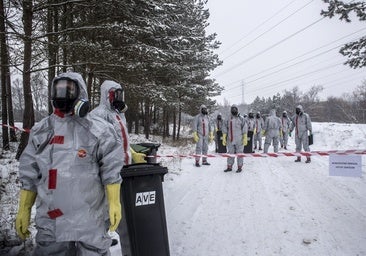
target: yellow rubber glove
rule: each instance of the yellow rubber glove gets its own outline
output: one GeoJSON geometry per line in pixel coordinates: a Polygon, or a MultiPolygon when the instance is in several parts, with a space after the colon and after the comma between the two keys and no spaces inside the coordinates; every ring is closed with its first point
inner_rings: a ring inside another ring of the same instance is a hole
{"type": "Polygon", "coordinates": [[[130,147],[130,151],[132,156],[133,163],[146,163],[147,161],[145,160],[146,154],[140,153],[138,153],[135,151],[130,147]]]}
{"type": "Polygon", "coordinates": [[[197,143],[199,141],[199,137],[197,132],[195,132],[197,131],[193,132],[193,138],[195,143],[197,143]]]}
{"type": "Polygon", "coordinates": [[[213,132],[210,132],[209,139],[210,144],[214,139],[214,135],[213,132]]]}
{"type": "Polygon", "coordinates": [[[31,209],[35,201],[37,194],[37,193],[32,191],[26,190],[20,190],[20,197],[18,213],[17,213],[15,225],[16,225],[16,230],[20,238],[24,240],[30,235],[28,228],[30,224],[31,209]]]}
{"type": "Polygon", "coordinates": [[[283,132],[281,128],[280,130],[280,136],[282,139],[283,136],[283,132]]]}
{"type": "Polygon", "coordinates": [[[266,135],[266,131],[264,130],[262,130],[262,136],[265,136],[266,135]]]}
{"type": "Polygon", "coordinates": [[[254,128],[253,133],[254,134],[256,134],[256,128],[254,128]]]}
{"type": "Polygon", "coordinates": [[[107,184],[106,187],[107,197],[109,205],[109,211],[110,225],[109,230],[114,232],[117,228],[122,217],[122,214],[120,200],[120,184],[107,184]]]}
{"type": "Polygon", "coordinates": [[[248,139],[247,134],[246,132],[243,136],[243,144],[245,147],[248,143],[248,139]]]}
{"type": "Polygon", "coordinates": [[[227,134],[224,133],[222,137],[222,142],[223,146],[226,146],[227,144],[226,137],[227,139],[227,134]]]}

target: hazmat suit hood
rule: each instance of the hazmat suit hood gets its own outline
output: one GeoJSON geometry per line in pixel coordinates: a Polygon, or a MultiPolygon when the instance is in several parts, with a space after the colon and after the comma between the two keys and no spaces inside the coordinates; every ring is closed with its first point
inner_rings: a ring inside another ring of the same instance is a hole
{"type": "Polygon", "coordinates": [[[237,105],[235,104],[234,103],[231,107],[231,109],[236,108],[237,110],[238,112],[239,110],[239,109],[237,105]]]}
{"type": "Polygon", "coordinates": [[[303,108],[302,105],[299,105],[295,108],[297,108],[302,112],[303,112],[303,108]]]}
{"type": "Polygon", "coordinates": [[[67,73],[62,73],[53,79],[52,84],[51,92],[52,98],[52,105],[57,113],[68,114],[70,113],[80,117],[85,117],[89,111],[90,105],[88,99],[87,88],[83,78],[80,74],[73,72],[65,72],[67,73]],[[71,80],[75,83],[78,88],[78,93],[77,98],[71,101],[67,99],[57,98],[52,94],[56,91],[55,84],[60,80],[71,80]]]}
{"type": "Polygon", "coordinates": [[[208,111],[206,105],[202,104],[200,107],[200,113],[203,115],[207,115],[208,113],[208,111]]]}
{"type": "Polygon", "coordinates": [[[65,72],[67,73],[62,73],[58,75],[58,76],[54,78],[52,83],[52,87],[54,86],[54,82],[63,78],[67,78],[72,80],[76,82],[78,86],[80,91],[78,99],[88,100],[88,97],[87,88],[83,78],[82,77],[79,73],[71,72],[65,72]]]}
{"type": "Polygon", "coordinates": [[[107,80],[103,82],[101,86],[101,94],[100,105],[102,105],[106,107],[107,109],[111,109],[112,110],[111,104],[109,101],[109,91],[113,88],[118,89],[122,89],[121,85],[119,83],[109,80],[107,80]]]}
{"type": "Polygon", "coordinates": [[[233,116],[237,116],[239,114],[238,110],[239,110],[237,105],[235,104],[234,103],[231,107],[231,110],[230,111],[233,116]]]}
{"type": "MultiPolygon", "coordinates": [[[[128,131],[126,125],[126,120],[124,112],[117,111],[110,102],[109,97],[109,91],[112,89],[122,89],[122,87],[119,83],[109,80],[105,80],[101,85],[100,90],[101,96],[99,105],[91,111],[91,117],[97,117],[102,119],[112,124],[119,137],[123,143],[123,146],[121,152],[121,156],[123,156],[124,161],[124,165],[132,164],[131,163],[130,146],[128,136],[128,131]]],[[[127,105],[125,109],[127,111],[127,105]]]]}

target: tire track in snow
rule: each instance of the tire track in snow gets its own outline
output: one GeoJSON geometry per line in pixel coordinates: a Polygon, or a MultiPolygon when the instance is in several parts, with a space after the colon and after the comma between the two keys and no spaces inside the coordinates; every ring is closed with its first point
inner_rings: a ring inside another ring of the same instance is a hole
{"type": "MultiPolygon", "coordinates": [[[[328,177],[328,158],[314,156],[312,164],[294,163],[292,158],[276,158],[244,159],[244,171],[238,174],[234,172],[223,173],[227,161],[219,158],[210,159],[212,166],[194,167],[183,170],[180,176],[164,185],[170,192],[165,195],[171,252],[175,255],[205,255],[209,256],[224,255],[244,255],[248,254],[265,255],[348,255],[356,251],[361,255],[365,254],[365,232],[359,233],[366,229],[365,207],[365,196],[357,193],[357,189],[364,185],[364,178],[360,180],[328,177]],[[308,239],[311,244],[304,244],[303,239],[308,239]],[[349,227],[344,228],[347,221],[351,221],[349,227]],[[353,240],[360,241],[356,247],[353,240]],[[331,205],[336,205],[338,209],[332,209],[331,205]]],[[[181,166],[190,166],[193,159],[185,159],[181,166]]]]}
{"type": "MultiPolygon", "coordinates": [[[[365,246],[361,242],[365,240],[365,227],[366,219],[364,214],[353,206],[354,203],[365,202],[361,194],[353,200],[345,196],[350,194],[350,189],[344,189],[349,186],[338,186],[337,181],[347,182],[344,177],[329,177],[327,173],[322,173],[318,170],[328,170],[327,158],[319,158],[313,158],[313,163],[307,166],[306,172],[296,171],[296,166],[300,163],[289,163],[290,169],[287,176],[281,172],[281,177],[287,177],[289,182],[293,183],[293,192],[289,198],[294,205],[294,213],[300,221],[299,230],[303,230],[303,237],[314,241],[307,249],[314,249],[317,254],[328,255],[347,255],[352,252],[359,251],[361,256],[365,251],[365,246]],[[354,244],[353,238],[360,241],[358,248],[350,248],[349,244],[354,244]],[[319,251],[320,242],[324,251],[319,251]],[[332,205],[337,205],[336,209],[331,208],[332,205]],[[350,222],[350,225],[344,225],[344,222],[350,222]],[[323,176],[320,180],[317,176],[323,176]]],[[[358,184],[357,179],[352,179],[349,181],[358,184]]],[[[278,163],[279,167],[286,165],[278,163]]],[[[297,235],[302,235],[299,231],[297,235]]],[[[364,205],[363,209],[366,210],[364,205]]]]}

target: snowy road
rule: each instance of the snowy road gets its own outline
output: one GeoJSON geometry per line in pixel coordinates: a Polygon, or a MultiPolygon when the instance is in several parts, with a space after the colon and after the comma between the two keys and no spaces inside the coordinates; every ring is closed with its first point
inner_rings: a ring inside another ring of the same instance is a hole
{"type": "Polygon", "coordinates": [[[311,164],[293,162],[293,157],[266,158],[245,158],[243,173],[224,173],[226,158],[210,158],[211,166],[193,167],[193,159],[184,159],[181,164],[182,171],[168,174],[164,183],[165,202],[169,235],[171,255],[177,256],[196,255],[216,256],[221,255],[325,255],[366,255],[366,193],[365,168],[363,168],[363,178],[329,177],[328,157],[313,157],[311,164]]]}
{"type": "MultiPolygon", "coordinates": [[[[329,176],[329,157],[313,155],[311,164],[293,163],[294,157],[245,158],[243,173],[224,173],[227,158],[219,157],[209,159],[211,166],[195,167],[193,159],[185,158],[181,159],[168,157],[159,159],[169,170],[163,185],[171,256],[251,256],[255,255],[264,256],[280,255],[287,256],[366,256],[366,155],[362,155],[362,177],[357,178],[329,176]]],[[[310,149],[319,150],[366,149],[366,124],[357,124],[313,123],[315,143],[310,149]]],[[[1,197],[0,223],[2,229],[15,234],[13,225],[18,201],[15,196],[19,187],[17,176],[18,162],[4,158],[0,167],[0,173],[4,182],[3,187],[6,191],[1,197]]],[[[188,154],[194,152],[194,144],[180,147],[173,147],[163,144],[159,149],[159,154],[188,154]]],[[[112,256],[121,255],[119,246],[111,247],[112,256]]],[[[32,237],[28,242],[34,242],[35,230],[32,216],[32,237]]],[[[11,248],[14,253],[21,250],[24,244],[11,248]]],[[[288,151],[293,152],[294,146],[291,138],[288,151]]],[[[213,143],[208,151],[213,153],[213,143]]],[[[31,251],[27,246],[26,251],[31,251]]]]}

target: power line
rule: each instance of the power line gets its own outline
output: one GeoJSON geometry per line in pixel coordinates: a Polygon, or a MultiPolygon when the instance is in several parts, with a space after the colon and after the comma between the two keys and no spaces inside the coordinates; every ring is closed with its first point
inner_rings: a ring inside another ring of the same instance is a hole
{"type": "Polygon", "coordinates": [[[366,76],[362,73],[357,76],[352,76],[352,79],[349,79],[350,78],[349,75],[345,76],[341,78],[336,79],[338,80],[333,80],[323,84],[326,84],[324,85],[330,84],[327,86],[323,86],[324,88],[328,88],[335,85],[340,84],[344,82],[347,82],[362,78],[360,77],[364,77],[366,76]],[[342,81],[339,81],[344,78],[349,78],[347,79],[342,81]]]}
{"type": "Polygon", "coordinates": [[[273,86],[281,84],[292,81],[305,76],[326,70],[343,64],[343,62],[339,62],[341,63],[338,63],[318,69],[302,74],[285,80],[275,83],[273,83],[267,86],[262,87],[258,89],[258,88],[252,91],[257,91],[261,89],[264,89],[273,87],[273,86]]]}
{"type": "MultiPolygon", "coordinates": [[[[363,77],[365,77],[366,76],[362,73],[351,77],[348,75],[326,82],[319,83],[319,85],[322,85],[324,89],[325,89],[336,86],[339,84],[346,83],[344,82],[349,82],[357,80],[359,80],[363,77]]],[[[303,86],[305,82],[302,83],[294,84],[292,88],[297,87],[295,86],[300,87],[302,84],[303,86]]],[[[316,80],[311,80],[313,81],[318,80],[318,79],[314,79],[316,80]]],[[[329,76],[328,74],[327,78],[329,76]]],[[[309,81],[308,85],[310,83],[309,81]]],[[[339,73],[338,71],[337,73],[339,73]]],[[[322,78],[318,78],[320,79],[322,78]]]]}
{"type": "MultiPolygon", "coordinates": [[[[366,30],[366,28],[362,28],[362,29],[342,37],[332,42],[317,48],[307,52],[303,54],[293,58],[287,61],[281,63],[277,65],[270,68],[264,70],[255,74],[251,75],[246,78],[249,78],[255,76],[275,68],[292,61],[307,55],[313,52],[332,44],[343,39],[361,31],[366,30]]],[[[311,60],[309,59],[315,58],[332,50],[343,45],[342,43],[341,45],[337,45],[337,46],[322,52],[314,56],[308,58],[305,60],[311,60]]],[[[304,61],[302,61],[294,64],[295,65],[300,63],[304,61]]],[[[355,40],[354,38],[353,40],[355,40]]],[[[292,67],[291,65],[290,67],[292,67]]]]}
{"type": "MultiPolygon", "coordinates": [[[[302,77],[318,72],[318,71],[319,70],[316,70],[285,80],[279,82],[265,86],[261,86],[260,88],[256,88],[248,89],[247,92],[251,93],[262,90],[266,92],[266,89],[271,88],[273,91],[273,88],[278,88],[282,86],[287,83],[299,78],[302,77]]],[[[310,81],[300,82],[302,83],[293,84],[293,87],[300,86],[300,85],[313,83],[315,81],[323,79],[328,77],[332,77],[337,74],[347,71],[348,70],[342,70],[344,71],[339,71],[314,79],[310,81]]],[[[350,77],[351,76],[347,75],[325,83],[323,82],[322,81],[321,85],[325,85],[331,83],[333,85],[338,83],[333,83],[333,81],[335,81],[339,83],[341,83],[341,79],[350,77]]],[[[339,64],[335,64],[322,68],[320,71],[334,67],[339,65],[342,63],[337,63],[339,64]]],[[[237,97],[237,94],[230,94],[225,97],[228,97],[233,98],[237,97]]],[[[357,79],[361,78],[362,76],[365,77],[365,73],[359,73],[361,74],[357,75],[357,79]]],[[[354,81],[355,80],[356,80],[355,76],[352,76],[354,81]]],[[[330,86],[324,86],[324,88],[328,88],[330,86]]]]}
{"type": "Polygon", "coordinates": [[[290,35],[276,43],[265,49],[254,55],[239,63],[232,67],[217,75],[216,77],[220,76],[233,70],[239,67],[249,61],[261,55],[271,49],[286,41],[296,35],[304,31],[312,26],[316,24],[325,18],[324,16],[316,21],[306,26],[294,33],[290,35]]]}
{"type": "MultiPolygon", "coordinates": [[[[323,52],[316,55],[295,63],[284,67],[278,70],[272,72],[268,74],[262,76],[253,80],[248,81],[248,83],[251,83],[260,80],[274,74],[280,73],[279,72],[284,70],[295,66],[299,64],[320,56],[333,50],[339,47],[340,46],[337,46],[335,47],[323,52]]],[[[235,88],[239,86],[235,86],[235,87],[230,88],[230,90],[235,88]]]]}
{"type": "MultiPolygon", "coordinates": [[[[320,56],[333,50],[339,48],[340,45],[337,46],[330,49],[320,53],[314,56],[312,56],[308,58],[297,62],[293,64],[289,65],[277,70],[262,76],[257,78],[253,80],[248,81],[248,83],[252,83],[267,77],[272,75],[275,74],[279,73],[279,72],[293,67],[299,64],[315,58],[320,56]]],[[[234,89],[237,87],[238,86],[231,88],[228,90],[234,89]]]]}
{"type": "Polygon", "coordinates": [[[252,30],[240,39],[227,48],[221,51],[219,54],[220,55],[224,52],[230,49],[240,42],[241,41],[248,37],[250,35],[263,25],[276,16],[294,2],[297,0],[294,0],[292,1],[282,8],[269,18],[267,19],[263,22],[257,26],[252,30]]]}
{"type": "Polygon", "coordinates": [[[275,86],[278,85],[292,81],[302,77],[308,76],[308,75],[316,73],[327,69],[332,68],[336,66],[338,66],[342,64],[342,62],[340,63],[333,64],[319,69],[318,69],[302,74],[296,76],[291,78],[274,83],[272,83],[266,86],[260,86],[260,88],[255,88],[254,90],[250,90],[250,92],[254,92],[260,90],[267,89],[275,86]]]}
{"type": "Polygon", "coordinates": [[[241,47],[237,50],[235,51],[231,54],[224,58],[223,60],[225,60],[232,56],[243,49],[248,46],[252,43],[254,42],[265,34],[267,33],[278,26],[279,25],[298,12],[303,9],[312,2],[315,0],[312,0],[306,4],[298,9],[294,12],[276,24],[258,36],[252,40],[248,42],[248,43],[241,47]]]}
{"type": "MultiPolygon", "coordinates": [[[[360,75],[350,77],[349,75],[344,76],[327,82],[319,84],[322,85],[324,89],[331,88],[329,87],[335,86],[342,83],[347,82],[356,81],[354,80],[359,80],[360,78],[365,76],[363,73],[359,74],[360,75]],[[344,78],[348,78],[346,79],[344,81],[344,78]]],[[[240,95],[236,94],[232,96],[230,96],[231,100],[233,98],[236,98],[240,95]]],[[[293,88],[297,86],[298,87],[305,83],[298,84],[300,83],[293,85],[293,88]]],[[[263,91],[262,96],[263,96],[267,93],[263,91]]],[[[249,90],[249,93],[251,93],[254,91],[249,90]]],[[[270,90],[269,93],[271,93],[270,90]]],[[[224,97],[225,98],[229,96],[224,97]]],[[[319,79],[321,79],[320,77],[319,79]]]]}
{"type": "MultiPolygon", "coordinates": [[[[246,79],[260,75],[266,72],[281,66],[285,64],[293,61],[307,55],[325,47],[333,44],[348,37],[358,33],[364,30],[366,30],[366,28],[361,28],[363,29],[358,30],[340,38],[331,42],[309,51],[305,53],[288,60],[276,65],[269,68],[263,70],[259,72],[245,77],[245,79],[246,79]]],[[[322,52],[316,55],[303,60],[276,71],[268,74],[261,77],[259,78],[263,78],[272,74],[277,73],[282,70],[289,68],[306,61],[320,56],[333,50],[342,45],[344,44],[342,42],[342,44],[322,52]]],[[[239,79],[241,80],[237,80],[226,85],[227,86],[231,86],[229,85],[235,84],[243,80],[244,78],[239,79]]],[[[230,90],[235,88],[237,87],[232,88],[226,90],[230,90]]]]}

